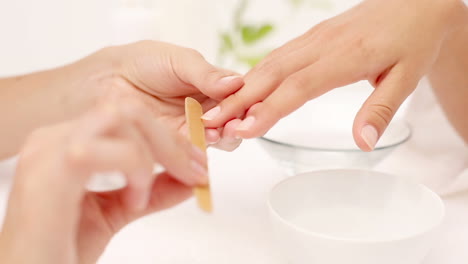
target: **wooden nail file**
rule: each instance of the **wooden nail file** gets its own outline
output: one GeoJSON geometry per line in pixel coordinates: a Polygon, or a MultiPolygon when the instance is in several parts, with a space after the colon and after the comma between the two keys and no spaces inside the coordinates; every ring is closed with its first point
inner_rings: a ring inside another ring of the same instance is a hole
{"type": "MultiPolygon", "coordinates": [[[[193,98],[187,97],[185,101],[185,107],[186,119],[188,126],[189,133],[191,142],[202,150],[206,152],[206,148],[205,129],[201,118],[203,114],[202,108],[199,102],[193,98]]],[[[212,212],[212,205],[210,187],[209,185],[205,186],[201,186],[194,188],[194,193],[196,198],[198,202],[199,207],[203,210],[207,212],[212,212]]]]}

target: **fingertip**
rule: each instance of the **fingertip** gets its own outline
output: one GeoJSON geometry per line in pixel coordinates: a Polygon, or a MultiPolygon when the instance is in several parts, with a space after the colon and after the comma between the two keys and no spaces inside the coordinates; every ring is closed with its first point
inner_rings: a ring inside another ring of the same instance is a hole
{"type": "Polygon", "coordinates": [[[169,208],[176,205],[185,200],[193,196],[192,187],[186,185],[182,183],[166,172],[165,172],[158,175],[152,189],[152,195],[150,200],[148,213],[169,208]]]}
{"type": "Polygon", "coordinates": [[[205,113],[201,118],[203,120],[207,122],[208,122],[212,121],[218,117],[221,112],[221,108],[220,106],[216,106],[205,113]]]}
{"type": "Polygon", "coordinates": [[[242,142],[242,139],[238,138],[222,138],[214,147],[221,150],[231,152],[238,148],[242,142]]]}
{"type": "Polygon", "coordinates": [[[205,93],[211,98],[218,100],[222,100],[226,98],[232,94],[236,92],[244,85],[244,81],[242,76],[236,75],[222,75],[225,73],[219,72],[219,76],[212,78],[207,78],[207,83],[204,85],[205,89],[205,93]]]}
{"type": "Polygon", "coordinates": [[[240,119],[234,119],[230,121],[224,126],[222,137],[225,138],[234,138],[239,139],[239,137],[237,137],[237,130],[238,126],[242,123],[242,120],[240,119]]]}
{"type": "Polygon", "coordinates": [[[261,132],[258,132],[261,130],[257,129],[259,128],[253,127],[248,130],[236,130],[236,138],[249,139],[256,138],[263,135],[265,133],[261,132]]]}
{"type": "Polygon", "coordinates": [[[223,101],[217,106],[207,111],[201,118],[206,128],[213,129],[223,128],[227,120],[232,119],[230,118],[229,117],[231,112],[230,107],[232,107],[233,106],[228,103],[230,102],[223,101]]]}
{"type": "Polygon", "coordinates": [[[210,128],[218,128],[223,127],[229,121],[235,118],[242,118],[245,114],[246,109],[244,100],[238,93],[234,93],[225,99],[221,101],[218,105],[205,113],[202,117],[205,125],[210,128]]]}
{"type": "Polygon", "coordinates": [[[278,121],[272,113],[271,111],[267,111],[268,109],[263,102],[260,102],[251,107],[247,114],[247,117],[237,126],[236,131],[236,136],[238,137],[247,139],[261,136],[264,134],[278,121]]]}
{"type": "Polygon", "coordinates": [[[135,188],[135,186],[127,186],[127,188],[125,191],[124,198],[124,202],[127,208],[131,211],[136,212],[140,212],[146,209],[148,206],[151,197],[150,186],[146,188],[135,188]]]}
{"type": "Polygon", "coordinates": [[[374,150],[380,138],[380,131],[375,124],[367,120],[362,118],[362,116],[358,115],[354,123],[353,128],[353,137],[356,144],[362,151],[366,152],[370,152],[374,150]]]}
{"type": "Polygon", "coordinates": [[[265,133],[272,127],[263,121],[267,121],[266,120],[262,120],[254,117],[252,116],[248,116],[238,127],[235,133],[237,138],[250,139],[259,137],[265,134],[265,133]]]}
{"type": "Polygon", "coordinates": [[[208,144],[215,144],[219,141],[221,137],[219,131],[216,129],[206,129],[205,132],[205,136],[208,144]]]}
{"type": "Polygon", "coordinates": [[[244,78],[241,76],[232,76],[234,77],[227,85],[226,90],[226,94],[224,97],[224,98],[236,92],[242,88],[245,84],[244,78]]]}
{"type": "Polygon", "coordinates": [[[220,88],[236,87],[239,88],[244,84],[244,81],[242,77],[238,75],[229,75],[231,76],[227,76],[223,77],[217,81],[216,85],[220,88]]]}
{"type": "Polygon", "coordinates": [[[360,135],[362,139],[365,143],[366,144],[368,149],[372,151],[375,147],[379,138],[379,135],[377,129],[373,126],[368,124],[364,126],[363,126],[361,130],[360,135]]]}

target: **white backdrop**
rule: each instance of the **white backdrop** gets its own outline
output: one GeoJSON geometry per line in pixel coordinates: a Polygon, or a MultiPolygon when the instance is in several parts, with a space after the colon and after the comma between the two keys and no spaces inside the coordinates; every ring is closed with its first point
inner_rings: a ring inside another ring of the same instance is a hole
{"type": "MultiPolygon", "coordinates": [[[[111,8],[117,4],[118,0],[0,0],[0,76],[5,76],[38,70],[64,64],[86,55],[99,48],[109,44],[108,26],[107,22],[111,8]]],[[[211,61],[215,58],[217,47],[217,31],[221,25],[232,12],[232,5],[238,0],[175,0],[171,1],[163,0],[148,0],[154,2],[158,24],[158,34],[160,39],[198,49],[211,61]]],[[[260,11],[264,14],[275,14],[275,6],[270,3],[286,0],[254,0],[268,5],[268,9],[260,11]]],[[[360,0],[334,0],[338,5],[337,11],[350,6],[360,0]]],[[[312,25],[305,24],[300,27],[295,28],[295,33],[301,32],[312,25]]]]}

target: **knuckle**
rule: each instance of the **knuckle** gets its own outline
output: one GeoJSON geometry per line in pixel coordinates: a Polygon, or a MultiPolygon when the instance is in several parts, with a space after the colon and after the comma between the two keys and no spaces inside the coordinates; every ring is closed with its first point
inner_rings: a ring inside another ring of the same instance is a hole
{"type": "MultiPolygon", "coordinates": [[[[205,83],[209,83],[218,80],[221,76],[220,71],[215,68],[214,67],[208,70],[208,71],[204,73],[204,77],[203,78],[205,83]]],[[[220,90],[219,92],[221,92],[220,90]]]]}
{"type": "Polygon", "coordinates": [[[102,115],[104,115],[105,122],[103,128],[106,131],[110,131],[115,129],[118,128],[122,121],[122,117],[120,112],[115,104],[113,104],[109,103],[109,104],[104,105],[101,111],[102,111],[102,115]]]}
{"type": "Polygon", "coordinates": [[[65,151],[64,158],[65,158],[65,162],[70,166],[74,168],[80,168],[86,165],[88,161],[89,154],[88,147],[83,143],[74,142],[74,143],[69,144],[65,151]]]}
{"type": "Polygon", "coordinates": [[[379,121],[381,123],[382,123],[386,126],[390,123],[395,113],[395,112],[392,107],[386,104],[380,103],[374,103],[369,106],[369,107],[371,111],[379,121]]]}
{"type": "Polygon", "coordinates": [[[118,129],[119,127],[122,123],[122,118],[120,114],[116,113],[113,114],[108,116],[108,122],[105,123],[104,130],[108,132],[111,131],[118,129]]]}
{"type": "Polygon", "coordinates": [[[300,75],[296,74],[293,74],[285,80],[284,85],[289,92],[295,94],[293,95],[302,96],[307,96],[308,84],[306,79],[300,75]]]}
{"type": "Polygon", "coordinates": [[[306,34],[307,35],[309,35],[317,33],[324,29],[328,27],[329,21],[330,20],[325,20],[321,22],[307,31],[306,34]]]}
{"type": "Polygon", "coordinates": [[[358,51],[362,58],[363,58],[367,61],[368,61],[373,58],[375,54],[376,56],[376,50],[375,48],[366,37],[360,36],[353,40],[351,47],[353,49],[358,51]]]}
{"type": "Polygon", "coordinates": [[[235,93],[229,98],[230,100],[226,102],[226,105],[234,105],[239,107],[239,111],[236,116],[239,118],[243,116],[245,114],[245,110],[250,108],[250,107],[254,104],[249,101],[251,100],[246,100],[246,99],[241,93],[237,92],[238,93],[235,93]]]}
{"type": "Polygon", "coordinates": [[[315,32],[316,36],[315,36],[318,41],[322,43],[329,42],[337,38],[335,37],[343,33],[344,29],[342,26],[337,25],[333,26],[329,26],[324,24],[317,28],[315,32]]]}
{"type": "Polygon", "coordinates": [[[151,40],[140,40],[136,42],[135,45],[142,47],[147,47],[153,45],[154,45],[155,42],[151,40]]]}
{"type": "Polygon", "coordinates": [[[259,64],[256,70],[259,75],[264,77],[267,78],[272,78],[276,80],[280,77],[278,76],[282,76],[282,72],[281,65],[275,61],[275,60],[270,57],[269,57],[259,64]]]}
{"type": "Polygon", "coordinates": [[[267,57],[266,59],[268,59],[280,57],[284,55],[285,54],[284,49],[285,51],[285,47],[284,46],[282,47],[277,48],[270,52],[270,53],[267,57]]]}
{"type": "Polygon", "coordinates": [[[204,56],[198,51],[194,49],[190,48],[186,48],[186,51],[188,55],[194,58],[199,59],[204,59],[204,56]]]}
{"type": "MultiPolygon", "coordinates": [[[[273,105],[269,102],[264,102],[265,108],[268,109],[270,118],[277,119],[279,120],[280,119],[288,115],[288,114],[284,108],[283,107],[279,107],[275,105],[273,105]]],[[[265,135],[267,131],[261,131],[264,133],[260,136],[264,136],[265,135]]]]}
{"type": "Polygon", "coordinates": [[[21,150],[21,159],[23,160],[27,160],[34,159],[40,152],[41,147],[43,143],[48,141],[48,137],[47,136],[49,132],[48,128],[42,127],[44,128],[39,128],[30,133],[28,137],[27,137],[23,146],[21,150]]]}

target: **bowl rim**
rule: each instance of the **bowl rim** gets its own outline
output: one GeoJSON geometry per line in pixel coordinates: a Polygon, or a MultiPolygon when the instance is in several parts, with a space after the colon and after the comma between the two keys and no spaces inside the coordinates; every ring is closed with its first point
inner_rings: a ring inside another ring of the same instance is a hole
{"type": "MultiPolygon", "coordinates": [[[[348,152],[346,153],[362,152],[362,150],[357,147],[355,148],[325,148],[311,147],[303,146],[295,144],[282,142],[277,140],[275,140],[268,138],[265,135],[258,138],[258,140],[289,148],[309,151],[332,152],[348,152]]],[[[408,130],[408,134],[401,140],[395,142],[391,144],[384,145],[375,147],[373,151],[376,151],[390,149],[394,147],[398,146],[408,141],[413,135],[413,131],[412,127],[408,122],[403,120],[393,121],[394,122],[398,122],[404,125],[408,130]]]]}
{"type": "Polygon", "coordinates": [[[306,172],[294,175],[278,182],[269,192],[267,202],[267,206],[271,214],[284,225],[300,233],[326,240],[339,242],[356,243],[383,243],[403,241],[424,235],[436,229],[441,226],[446,217],[446,207],[441,197],[425,185],[405,179],[402,177],[387,173],[372,170],[358,169],[333,169],[329,170],[322,170],[306,172]],[[341,173],[358,172],[368,173],[384,175],[390,177],[395,177],[404,181],[409,184],[414,184],[426,192],[433,198],[435,203],[440,211],[440,217],[434,224],[425,229],[415,233],[401,236],[400,237],[385,239],[370,239],[348,238],[330,235],[323,233],[312,231],[294,224],[282,217],[274,208],[272,204],[272,196],[274,192],[278,187],[286,182],[296,179],[299,177],[309,177],[325,172],[337,172],[341,173]]]}

